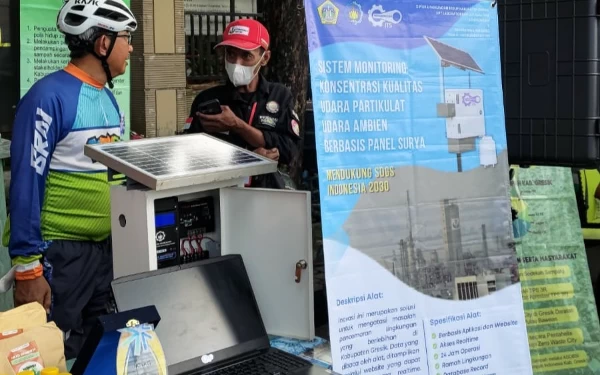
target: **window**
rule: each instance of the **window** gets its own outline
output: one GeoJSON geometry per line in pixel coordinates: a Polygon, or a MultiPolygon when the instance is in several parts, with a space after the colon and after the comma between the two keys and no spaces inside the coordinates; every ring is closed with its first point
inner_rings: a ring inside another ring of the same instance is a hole
{"type": "Polygon", "coordinates": [[[0,131],[3,135],[11,132],[15,109],[15,107],[19,99],[18,50],[18,34],[16,21],[18,21],[18,15],[16,7],[18,7],[18,0],[0,0],[0,86],[2,89],[0,91],[0,131]]]}

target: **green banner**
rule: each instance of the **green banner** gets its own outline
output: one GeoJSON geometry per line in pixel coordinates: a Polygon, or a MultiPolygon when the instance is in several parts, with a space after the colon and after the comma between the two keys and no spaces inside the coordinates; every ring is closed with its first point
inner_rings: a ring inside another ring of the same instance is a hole
{"type": "Polygon", "coordinates": [[[511,181],[511,199],[513,211],[513,223],[531,355],[534,374],[573,375],[600,374],[600,328],[583,239],[571,171],[569,168],[542,167],[519,168],[513,167],[514,175],[511,181]]]}
{"type": "MultiPolygon", "coordinates": [[[[21,37],[20,48],[20,92],[22,97],[36,81],[51,73],[64,68],[69,60],[69,52],[64,40],[64,36],[58,30],[56,24],[58,12],[64,0],[20,0],[20,33],[21,37]]],[[[128,141],[130,132],[130,76],[129,72],[115,79],[113,92],[121,110],[125,115],[126,125],[124,139],[128,141]]],[[[130,0],[124,0],[129,5],[130,0]]]]}

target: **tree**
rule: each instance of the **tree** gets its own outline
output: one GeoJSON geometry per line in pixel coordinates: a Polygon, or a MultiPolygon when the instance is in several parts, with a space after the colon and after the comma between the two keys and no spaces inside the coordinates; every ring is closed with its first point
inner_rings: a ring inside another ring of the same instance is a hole
{"type": "MultiPolygon", "coordinates": [[[[263,21],[271,36],[271,50],[272,55],[266,75],[270,81],[282,83],[291,90],[295,101],[295,109],[300,119],[300,134],[303,140],[305,132],[305,113],[308,87],[309,67],[306,21],[303,0],[268,0],[264,2],[263,15],[263,21]]],[[[300,152],[290,169],[291,176],[297,183],[300,179],[303,154],[304,141],[300,141],[298,147],[300,152]]]]}

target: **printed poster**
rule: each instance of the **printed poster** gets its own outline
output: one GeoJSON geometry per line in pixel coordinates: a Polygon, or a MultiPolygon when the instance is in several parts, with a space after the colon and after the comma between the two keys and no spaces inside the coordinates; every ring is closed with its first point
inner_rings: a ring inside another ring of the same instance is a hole
{"type": "Polygon", "coordinates": [[[490,1],[456,0],[305,0],[316,135],[333,370],[343,374],[519,375],[532,373],[516,253],[513,245],[499,47],[497,11],[490,1]]]}
{"type": "Polygon", "coordinates": [[[600,373],[600,329],[598,316],[582,234],[571,169],[554,167],[537,167],[523,168],[513,167],[511,189],[514,234],[518,256],[521,284],[534,374],[571,375],[591,375],[600,373]]]}
{"type": "MultiPolygon", "coordinates": [[[[21,35],[20,46],[20,80],[21,98],[35,82],[49,74],[65,67],[69,61],[69,51],[64,39],[64,35],[59,32],[56,25],[58,12],[64,1],[60,0],[20,0],[20,31],[21,35]]],[[[128,70],[125,74],[114,79],[114,87],[112,91],[119,105],[120,109],[125,115],[125,122],[126,126],[124,137],[126,141],[130,137],[130,75],[128,70]]],[[[129,6],[130,0],[124,0],[129,6]]]]}

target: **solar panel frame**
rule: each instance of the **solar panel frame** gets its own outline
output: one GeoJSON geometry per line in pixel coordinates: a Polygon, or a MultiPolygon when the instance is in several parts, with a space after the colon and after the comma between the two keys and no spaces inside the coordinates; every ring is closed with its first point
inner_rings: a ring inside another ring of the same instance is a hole
{"type": "Polygon", "coordinates": [[[125,176],[156,191],[186,187],[238,179],[275,172],[277,168],[277,162],[203,133],[203,134],[182,135],[85,146],[84,154],[92,159],[125,176]],[[188,168],[194,164],[202,164],[203,168],[188,168]],[[245,159],[223,161],[233,156],[245,159]],[[202,155],[203,146],[208,146],[209,150],[202,155]],[[171,168],[171,172],[165,174],[164,170],[171,168]],[[159,173],[152,173],[158,170],[163,170],[159,173]],[[167,156],[172,160],[164,160],[167,156]],[[167,155],[164,150],[169,150],[167,155]],[[149,163],[144,166],[143,162],[149,163]]]}
{"type": "Polygon", "coordinates": [[[478,73],[485,74],[484,72],[474,59],[469,53],[427,36],[423,36],[434,51],[441,61],[446,63],[459,69],[470,70],[478,73]],[[454,56],[450,56],[451,52],[455,54],[454,56]],[[460,61],[461,57],[465,60],[460,61]]]}

